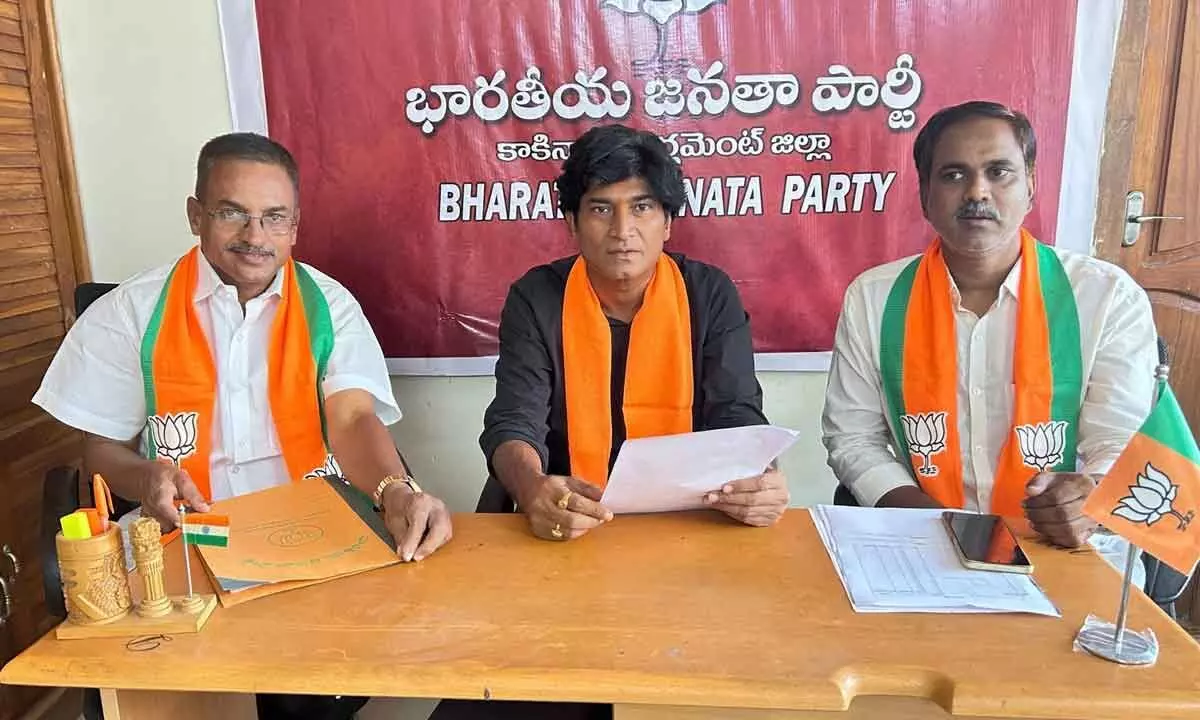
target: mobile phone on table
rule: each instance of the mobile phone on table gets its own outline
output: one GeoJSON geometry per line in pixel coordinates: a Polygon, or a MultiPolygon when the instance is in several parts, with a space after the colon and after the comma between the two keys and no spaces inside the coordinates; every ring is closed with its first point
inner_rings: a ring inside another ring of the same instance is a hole
{"type": "Polygon", "coordinates": [[[942,517],[959,559],[965,567],[972,569],[1030,574],[1033,570],[1033,566],[1021,548],[1015,535],[1002,517],[997,515],[947,511],[942,517]]]}

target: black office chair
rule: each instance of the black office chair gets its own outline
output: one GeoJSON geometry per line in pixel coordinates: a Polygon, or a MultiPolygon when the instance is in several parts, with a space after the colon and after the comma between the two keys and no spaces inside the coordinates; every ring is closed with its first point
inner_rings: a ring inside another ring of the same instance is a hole
{"type": "MultiPolygon", "coordinates": [[[[58,466],[50,469],[44,477],[40,537],[40,542],[44,598],[47,609],[55,617],[65,620],[67,614],[57,553],[56,536],[59,530],[59,518],[75,511],[81,507],[94,506],[89,489],[80,487],[80,470],[74,467],[58,466]]],[[[99,690],[95,688],[83,688],[81,715],[85,720],[103,720],[104,716],[99,690]]],[[[114,502],[125,502],[118,499],[114,496],[114,502]]]]}
{"type": "MultiPolygon", "coordinates": [[[[45,601],[50,611],[58,617],[66,618],[65,601],[63,597],[55,543],[55,537],[59,528],[59,518],[74,511],[80,507],[96,507],[89,489],[85,492],[81,486],[78,467],[56,466],[47,472],[44,480],[40,539],[45,601]]],[[[81,283],[75,290],[75,312],[78,317],[99,297],[116,287],[113,283],[89,283],[81,283]]],[[[118,517],[134,507],[133,503],[113,497],[116,505],[113,515],[118,517]]]]}
{"type": "Polygon", "coordinates": [[[475,512],[480,513],[513,513],[517,511],[516,503],[509,495],[506,489],[494,475],[489,475],[481,492],[475,512]]]}
{"type": "MultiPolygon", "coordinates": [[[[1183,574],[1164,564],[1160,560],[1148,553],[1142,552],[1141,558],[1146,571],[1146,579],[1143,587],[1145,594],[1173,619],[1177,619],[1175,603],[1185,590],[1190,578],[1183,574]]],[[[847,488],[839,484],[834,493],[834,505],[859,506],[857,500],[847,488]]],[[[1165,342],[1160,336],[1157,340],[1159,365],[1169,366],[1169,352],[1165,342]]]]}
{"type": "Polygon", "coordinates": [[[80,315],[96,300],[108,292],[117,287],[116,283],[85,282],[80,284],[76,288],[74,297],[76,316],[80,315]]]}
{"type": "MultiPolygon", "coordinates": [[[[40,542],[44,597],[47,609],[55,616],[64,619],[67,614],[58,562],[55,538],[59,529],[59,518],[82,507],[95,507],[89,483],[81,482],[80,471],[77,467],[58,466],[50,469],[44,477],[40,535],[40,542]]],[[[77,318],[97,299],[118,285],[111,283],[89,283],[79,284],[75,291],[75,311],[77,318]]],[[[86,689],[84,693],[82,713],[87,720],[100,720],[103,716],[98,689],[86,689]]],[[[116,519],[133,509],[137,504],[114,496],[114,506],[111,517],[116,519]]]]}

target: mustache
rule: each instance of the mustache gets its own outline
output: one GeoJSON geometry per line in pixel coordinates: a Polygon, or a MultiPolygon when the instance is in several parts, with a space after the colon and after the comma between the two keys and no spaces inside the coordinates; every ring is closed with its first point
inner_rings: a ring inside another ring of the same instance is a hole
{"type": "Polygon", "coordinates": [[[956,218],[960,219],[975,218],[986,218],[992,220],[998,220],[998,212],[986,203],[978,201],[972,201],[966,203],[957,210],[956,214],[956,218]]]}
{"type": "Polygon", "coordinates": [[[251,255],[270,256],[274,256],[275,252],[272,248],[255,246],[244,242],[236,242],[226,246],[225,249],[230,252],[251,255]]]}

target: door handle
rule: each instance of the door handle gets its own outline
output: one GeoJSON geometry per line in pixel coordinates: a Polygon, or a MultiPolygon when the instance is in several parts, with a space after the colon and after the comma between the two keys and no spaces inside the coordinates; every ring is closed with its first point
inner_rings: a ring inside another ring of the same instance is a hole
{"type": "Polygon", "coordinates": [[[1181,221],[1186,219],[1182,216],[1152,215],[1141,215],[1145,202],[1144,192],[1139,191],[1132,191],[1127,194],[1124,233],[1122,247],[1130,247],[1135,245],[1139,236],[1142,223],[1154,221],[1181,221]]]}
{"type": "Polygon", "coordinates": [[[17,577],[20,573],[21,567],[21,563],[9,545],[0,546],[0,554],[7,562],[11,566],[11,570],[0,575],[0,577],[6,577],[10,582],[15,582],[17,577]]]}
{"type": "Polygon", "coordinates": [[[1127,222],[1134,223],[1141,223],[1149,221],[1177,220],[1181,221],[1187,219],[1183,216],[1174,216],[1151,215],[1147,216],[1132,216],[1127,218],[1127,222]]]}

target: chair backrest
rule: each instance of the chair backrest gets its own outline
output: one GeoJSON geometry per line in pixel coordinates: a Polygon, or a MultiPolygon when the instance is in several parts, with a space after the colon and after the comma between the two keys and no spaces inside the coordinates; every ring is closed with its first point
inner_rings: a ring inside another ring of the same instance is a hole
{"type": "Polygon", "coordinates": [[[74,299],[76,316],[80,315],[97,299],[118,286],[116,283],[84,282],[76,286],[74,299]]]}
{"type": "Polygon", "coordinates": [[[71,467],[59,466],[50,469],[45,476],[42,502],[40,542],[43,584],[46,606],[50,613],[58,617],[65,618],[67,614],[62,590],[55,538],[59,530],[59,518],[78,509],[78,469],[71,467]]]}
{"type": "MultiPolygon", "coordinates": [[[[44,596],[48,611],[59,617],[66,617],[66,611],[57,559],[57,550],[55,538],[59,530],[59,518],[82,507],[96,507],[89,493],[81,491],[79,468],[67,466],[56,466],[47,471],[44,480],[40,523],[41,527],[40,540],[44,596]]],[[[117,286],[113,283],[84,282],[76,287],[74,297],[76,317],[80,315],[97,299],[117,286]]],[[[121,516],[138,505],[121,498],[114,497],[113,520],[121,516]]]]}
{"type": "Polygon", "coordinates": [[[516,503],[509,495],[507,491],[499,480],[490,474],[481,492],[475,512],[480,513],[513,513],[517,511],[516,503]]]}
{"type": "Polygon", "coordinates": [[[835,505],[844,506],[852,506],[856,507],[860,505],[857,500],[849,489],[839,483],[835,488],[833,500],[835,505]]]}
{"type": "Polygon", "coordinates": [[[1157,558],[1144,551],[1141,556],[1146,572],[1144,591],[1166,614],[1173,618],[1177,617],[1175,610],[1175,602],[1183,593],[1189,582],[1189,577],[1164,564],[1157,558]]]}

